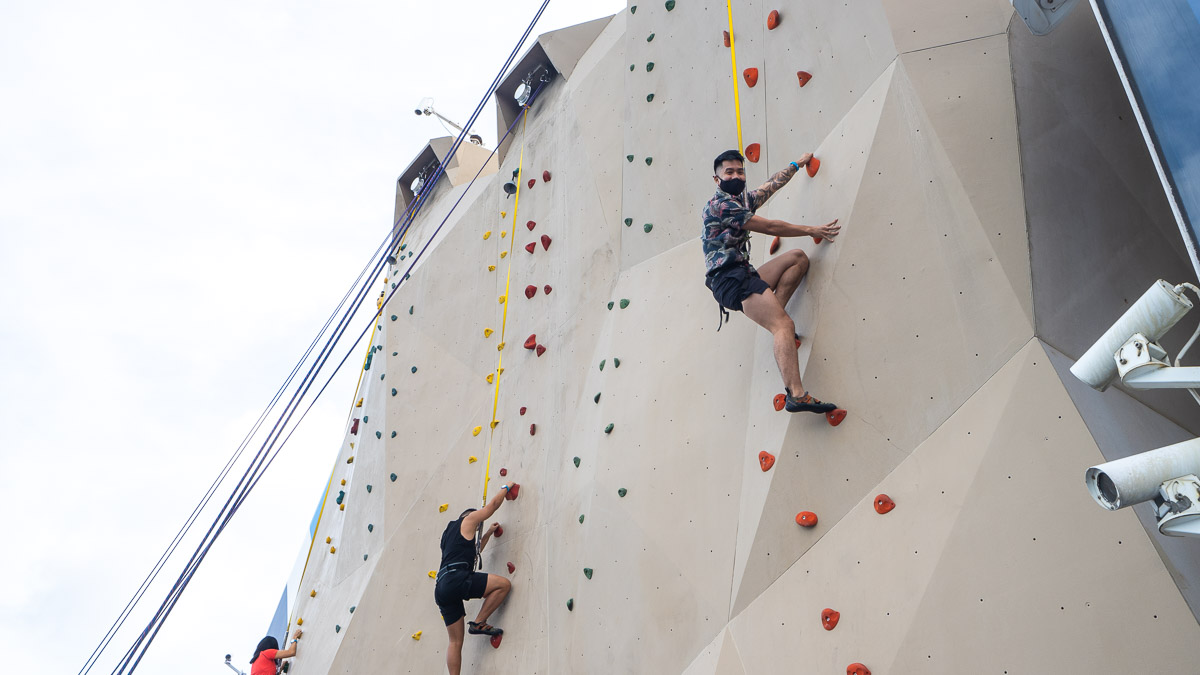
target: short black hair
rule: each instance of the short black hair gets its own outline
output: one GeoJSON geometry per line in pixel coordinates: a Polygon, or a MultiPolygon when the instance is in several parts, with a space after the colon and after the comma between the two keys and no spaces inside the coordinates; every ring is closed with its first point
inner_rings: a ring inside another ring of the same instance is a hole
{"type": "Polygon", "coordinates": [[[716,157],[714,161],[714,175],[718,174],[721,167],[724,162],[730,160],[736,160],[744,164],[745,160],[742,154],[737,150],[727,150],[716,157]]]}
{"type": "Polygon", "coordinates": [[[476,508],[469,508],[465,510],[460,514],[459,519],[461,519],[465,517],[471,513],[477,510],[476,508]]]}

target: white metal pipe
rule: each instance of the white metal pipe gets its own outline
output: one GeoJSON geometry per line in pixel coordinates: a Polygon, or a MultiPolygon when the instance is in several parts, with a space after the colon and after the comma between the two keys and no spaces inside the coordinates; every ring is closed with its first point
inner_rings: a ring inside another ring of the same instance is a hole
{"type": "Polygon", "coordinates": [[[1158,368],[1142,367],[1128,373],[1122,380],[1125,385],[1135,390],[1162,389],[1200,388],[1200,366],[1188,367],[1162,367],[1158,368]]]}
{"type": "Polygon", "coordinates": [[[1088,468],[1084,477],[1090,494],[1097,503],[1106,509],[1114,510],[1153,499],[1157,494],[1160,485],[1165,481],[1190,474],[1200,474],[1200,438],[1179,443],[1088,468]]]}

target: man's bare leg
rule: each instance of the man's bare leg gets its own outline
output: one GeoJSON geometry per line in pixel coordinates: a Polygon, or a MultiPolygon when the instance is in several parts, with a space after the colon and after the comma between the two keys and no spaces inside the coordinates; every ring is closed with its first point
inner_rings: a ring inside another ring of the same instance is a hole
{"type": "Polygon", "coordinates": [[[490,616],[500,605],[505,599],[511,589],[511,583],[508,579],[495,575],[489,574],[481,608],[475,622],[479,624],[485,623],[490,616]]]}
{"type": "Polygon", "coordinates": [[[765,328],[772,334],[774,355],[784,383],[793,396],[799,397],[804,395],[805,391],[800,377],[794,339],[795,331],[794,323],[784,310],[774,292],[768,289],[761,294],[752,294],[743,301],[743,313],[756,323],[765,328]]]}
{"type": "Polygon", "coordinates": [[[449,636],[449,644],[447,652],[447,667],[450,675],[460,675],[462,657],[461,653],[463,645],[465,632],[465,616],[447,627],[449,636]]]}
{"type": "Polygon", "coordinates": [[[808,256],[801,249],[794,249],[783,254],[758,268],[759,275],[773,290],[780,304],[785,310],[790,299],[809,270],[810,264],[808,256]]]}

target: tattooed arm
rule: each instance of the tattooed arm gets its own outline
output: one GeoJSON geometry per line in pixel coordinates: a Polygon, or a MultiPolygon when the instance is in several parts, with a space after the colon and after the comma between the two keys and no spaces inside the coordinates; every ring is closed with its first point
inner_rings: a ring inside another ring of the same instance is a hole
{"type": "Polygon", "coordinates": [[[762,201],[764,202],[783,186],[787,184],[798,171],[798,167],[806,166],[813,156],[809,153],[805,153],[795,165],[790,164],[782,170],[776,173],[766,182],[756,190],[762,194],[762,201]]]}

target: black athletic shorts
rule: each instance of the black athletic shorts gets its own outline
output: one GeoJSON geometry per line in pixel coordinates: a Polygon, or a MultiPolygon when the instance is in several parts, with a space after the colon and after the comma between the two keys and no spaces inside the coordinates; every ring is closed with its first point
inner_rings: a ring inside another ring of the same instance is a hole
{"type": "Polygon", "coordinates": [[[449,626],[466,616],[464,600],[482,598],[485,592],[488,578],[487,573],[468,571],[464,569],[447,571],[438,575],[435,588],[435,601],[439,608],[446,626],[449,626]]]}
{"type": "Polygon", "coordinates": [[[709,273],[706,277],[706,286],[712,291],[715,298],[720,305],[730,310],[743,311],[742,302],[752,294],[760,294],[769,289],[769,285],[761,279],[756,271],[748,265],[737,265],[717,269],[709,273]]]}

